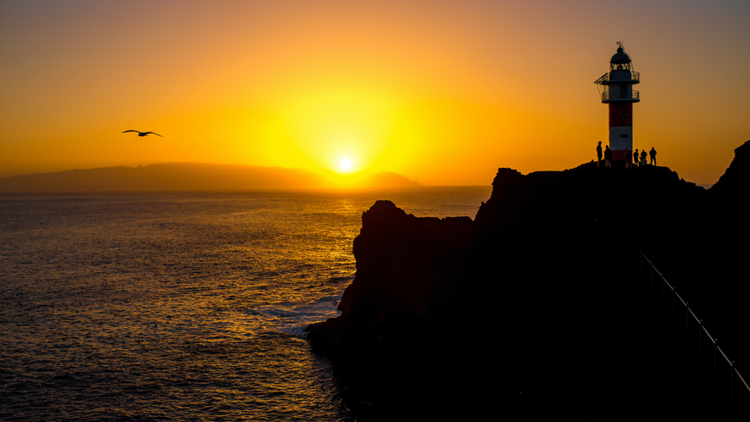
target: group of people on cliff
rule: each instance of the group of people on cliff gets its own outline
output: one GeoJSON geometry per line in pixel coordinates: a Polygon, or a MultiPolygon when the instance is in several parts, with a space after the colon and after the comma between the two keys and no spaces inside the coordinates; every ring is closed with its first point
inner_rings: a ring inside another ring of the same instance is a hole
{"type": "MultiPolygon", "coordinates": [[[[649,165],[647,160],[650,156],[650,165],[656,166],[656,157],[657,153],[654,147],[647,153],[645,149],[644,149],[639,153],[637,148],[634,152],[626,148],[625,151],[625,162],[626,168],[632,168],[636,166],[644,166],[649,165]]],[[[601,140],[596,147],[597,153],[597,167],[601,167],[602,159],[604,157],[604,165],[607,167],[612,167],[613,157],[612,151],[608,145],[604,151],[602,149],[601,140]]]]}

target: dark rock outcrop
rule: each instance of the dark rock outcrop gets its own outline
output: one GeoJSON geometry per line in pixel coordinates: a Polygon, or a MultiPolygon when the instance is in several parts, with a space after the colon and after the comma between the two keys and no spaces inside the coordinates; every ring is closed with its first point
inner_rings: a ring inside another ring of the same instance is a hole
{"type": "Polygon", "coordinates": [[[748,141],[741,146],[735,149],[735,157],[733,161],[717,182],[710,189],[711,194],[719,201],[735,202],[747,205],[745,198],[750,186],[750,141],[748,141]]]}
{"type": "Polygon", "coordinates": [[[452,298],[459,286],[454,282],[464,275],[467,248],[473,225],[470,217],[434,218],[418,218],[399,209],[391,201],[377,201],[362,217],[363,225],[360,235],[354,240],[354,254],[357,261],[357,277],[345,292],[339,306],[342,316],[310,328],[309,340],[315,349],[341,358],[359,353],[383,353],[391,344],[391,338],[416,327],[422,328],[448,309],[452,298]]]}
{"type": "Polygon", "coordinates": [[[440,392],[426,387],[437,377],[443,380],[456,377],[442,365],[456,345],[457,335],[446,336],[444,330],[452,331],[450,322],[455,322],[456,300],[464,295],[464,286],[456,281],[464,278],[466,260],[473,223],[469,217],[435,218],[418,218],[403,211],[389,201],[377,201],[363,216],[363,228],[354,243],[354,254],[357,261],[357,276],[345,292],[339,305],[342,316],[308,327],[308,337],[314,350],[332,357],[338,374],[357,395],[353,407],[364,397],[369,401],[386,402],[398,407],[403,399],[412,404],[434,399],[440,392]]]}
{"type": "Polygon", "coordinates": [[[354,245],[358,274],[341,301],[342,316],[308,327],[312,348],[332,357],[337,374],[350,389],[376,403],[397,403],[406,394],[410,403],[440,404],[435,412],[460,409],[488,410],[489,404],[519,409],[543,403],[577,403],[592,407],[639,403],[635,406],[686,404],[700,396],[704,407],[726,399],[701,370],[671,318],[638,276],[637,245],[681,288],[695,312],[705,318],[738,360],[750,356],[743,334],[750,325],[750,313],[742,303],[750,292],[744,280],[728,277],[745,271],[730,238],[730,227],[747,234],[748,222],[736,213],[725,213],[726,205],[745,194],[750,182],[750,147],[746,144],[736,150],[737,158],[711,192],[685,181],[668,168],[647,166],[631,169],[590,168],[586,165],[560,172],[537,172],[526,175],[501,167],[494,180],[492,197],[479,209],[475,220],[419,218],[407,214],[388,201],[379,201],[363,215],[363,228],[354,245]]]}

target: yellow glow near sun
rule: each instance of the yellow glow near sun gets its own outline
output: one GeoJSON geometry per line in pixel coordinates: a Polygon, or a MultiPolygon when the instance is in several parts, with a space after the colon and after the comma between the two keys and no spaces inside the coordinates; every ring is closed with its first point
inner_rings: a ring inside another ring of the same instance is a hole
{"type": "Polygon", "coordinates": [[[323,168],[331,169],[339,173],[348,173],[365,170],[379,157],[387,146],[398,110],[392,101],[376,93],[342,89],[331,88],[326,90],[316,90],[286,104],[283,118],[288,135],[298,151],[312,162],[323,168]]]}
{"type": "Polygon", "coordinates": [[[352,167],[352,161],[348,158],[342,158],[339,163],[339,168],[343,171],[347,171],[351,169],[352,167]]]}

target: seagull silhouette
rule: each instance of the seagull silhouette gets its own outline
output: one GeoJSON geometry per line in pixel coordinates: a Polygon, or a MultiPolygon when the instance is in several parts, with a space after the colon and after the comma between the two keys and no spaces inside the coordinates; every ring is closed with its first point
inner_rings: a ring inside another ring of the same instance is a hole
{"type": "Polygon", "coordinates": [[[142,132],[135,130],[127,130],[122,132],[122,133],[133,132],[139,133],[138,134],[139,137],[144,137],[150,134],[153,134],[158,136],[163,137],[163,136],[151,131],[147,132],[142,132]]]}

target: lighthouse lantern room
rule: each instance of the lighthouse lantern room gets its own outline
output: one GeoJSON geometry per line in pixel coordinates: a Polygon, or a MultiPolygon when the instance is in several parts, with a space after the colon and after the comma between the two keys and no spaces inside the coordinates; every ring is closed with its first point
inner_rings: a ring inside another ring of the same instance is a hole
{"type": "Polygon", "coordinates": [[[634,84],[638,84],[640,80],[640,74],[634,71],[632,62],[628,54],[624,52],[622,42],[618,42],[619,47],[610,60],[610,71],[595,81],[599,88],[602,103],[608,104],[609,110],[609,145],[615,160],[625,159],[625,149],[633,150],[633,103],[640,101],[639,92],[632,89],[634,84]]]}

